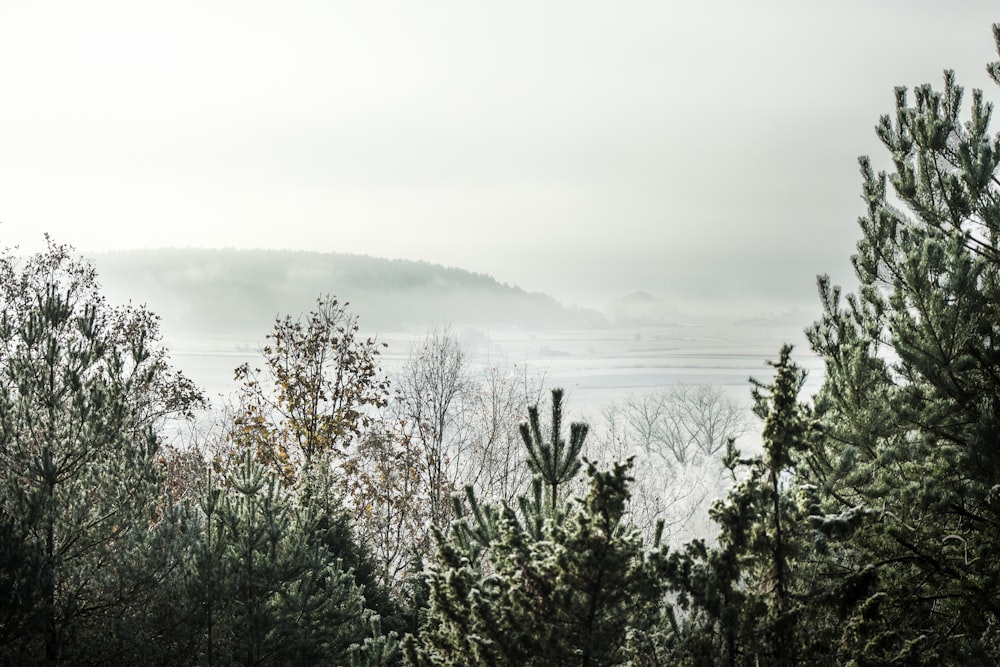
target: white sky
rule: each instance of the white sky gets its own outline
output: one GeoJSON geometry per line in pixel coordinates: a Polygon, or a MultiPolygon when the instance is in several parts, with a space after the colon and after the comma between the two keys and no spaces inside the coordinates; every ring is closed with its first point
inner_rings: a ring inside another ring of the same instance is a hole
{"type": "Polygon", "coordinates": [[[7,0],[0,13],[0,242],[34,251],[46,231],[83,251],[166,246],[294,248],[420,259],[491,273],[499,279],[590,306],[638,289],[704,309],[811,304],[817,272],[847,279],[862,206],[856,156],[866,153],[888,164],[872,130],[879,115],[892,111],[893,85],[939,84],[943,68],[955,69],[960,83],[998,98],[983,69],[996,56],[989,26],[1000,18],[997,2],[909,0],[634,2],[319,1],[34,2],[7,0]]]}

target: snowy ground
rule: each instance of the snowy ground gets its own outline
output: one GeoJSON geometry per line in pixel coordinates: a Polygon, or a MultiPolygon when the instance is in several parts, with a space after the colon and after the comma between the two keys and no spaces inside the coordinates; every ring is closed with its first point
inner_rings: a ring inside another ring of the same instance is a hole
{"type": "MultiPolygon", "coordinates": [[[[516,364],[531,373],[544,375],[546,387],[563,387],[567,394],[567,408],[577,419],[598,413],[605,406],[632,393],[676,383],[717,385],[744,401],[749,399],[749,376],[767,380],[771,373],[765,362],[776,358],[783,342],[795,344],[794,358],[810,372],[804,398],[817,390],[822,374],[821,362],[808,350],[803,333],[789,327],[774,327],[704,324],[646,328],[534,332],[498,330],[451,329],[463,343],[473,366],[491,364],[516,364]]],[[[212,399],[233,391],[233,369],[243,363],[260,364],[258,349],[264,340],[199,334],[177,334],[166,340],[174,364],[203,387],[212,399]]],[[[411,343],[423,337],[422,333],[392,332],[377,337],[389,345],[382,353],[383,367],[391,374],[405,364],[411,343]]]]}

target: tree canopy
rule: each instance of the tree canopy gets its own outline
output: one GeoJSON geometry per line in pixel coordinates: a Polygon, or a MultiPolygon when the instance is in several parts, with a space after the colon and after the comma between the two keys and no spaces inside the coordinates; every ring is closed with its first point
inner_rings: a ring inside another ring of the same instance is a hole
{"type": "MultiPolygon", "coordinates": [[[[323,296],[304,318],[279,317],[263,350],[263,370],[238,368],[239,402],[214,435],[212,452],[167,440],[169,420],[190,418],[206,404],[200,390],[171,366],[152,312],[107,304],[91,265],[57,243],[26,259],[4,250],[0,260],[0,664],[299,665],[1000,665],[1000,134],[989,132],[993,106],[974,90],[967,114],[954,73],[945,72],[943,88],[896,89],[896,109],[876,125],[893,167],[883,173],[861,158],[863,201],[853,293],[819,278],[822,316],[806,333],[825,368],[818,394],[802,397],[805,375],[784,345],[767,379],[749,382],[755,413],[762,425],[760,445],[738,450],[732,437],[746,429],[736,406],[708,388],[684,388],[631,399],[626,412],[635,451],[680,466],[719,454],[730,485],[709,510],[716,532],[669,548],[662,542],[662,516],[646,534],[631,522],[634,459],[599,465],[588,459],[587,423],[563,425],[564,393],[554,389],[548,425],[535,403],[517,428],[510,420],[532,393],[496,371],[478,380],[469,372],[461,346],[445,332],[428,336],[399,376],[397,394],[379,365],[379,342],[363,335],[347,305],[323,296]]],[[[987,70],[1000,86],[1000,62],[987,70]]]]}
{"type": "MultiPolygon", "coordinates": [[[[823,316],[807,333],[812,347],[824,360],[824,381],[812,405],[797,405],[794,365],[784,350],[772,388],[757,392],[757,414],[764,419],[763,456],[743,460],[733,449],[727,457],[739,483],[714,512],[721,530],[717,547],[696,542],[672,556],[671,579],[689,613],[679,646],[689,659],[702,664],[984,664],[1000,662],[997,601],[1000,597],[1000,445],[1000,381],[998,348],[1000,289],[1000,135],[989,133],[992,108],[981,91],[973,91],[967,119],[962,114],[963,91],[949,70],[939,91],[929,85],[895,90],[896,112],[881,118],[876,129],[892,160],[892,172],[876,172],[867,156],[860,159],[865,207],[857,253],[852,259],[860,286],[847,296],[825,276],[818,279],[823,316]]],[[[987,66],[994,81],[1000,86],[1000,63],[987,66]]],[[[1000,51],[1000,24],[993,34],[1000,51]]]]}

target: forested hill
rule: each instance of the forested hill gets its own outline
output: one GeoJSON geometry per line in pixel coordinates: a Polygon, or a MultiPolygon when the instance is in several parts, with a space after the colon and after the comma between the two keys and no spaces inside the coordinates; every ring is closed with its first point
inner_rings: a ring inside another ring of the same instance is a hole
{"type": "Polygon", "coordinates": [[[103,286],[114,301],[146,304],[171,327],[179,330],[224,332],[269,330],[277,314],[297,315],[310,309],[320,294],[330,294],[350,303],[364,330],[416,329],[439,324],[507,326],[532,329],[594,327],[607,324],[597,311],[565,307],[550,296],[501,283],[489,275],[422,262],[348,254],[290,251],[218,249],[158,249],[100,253],[93,256],[103,286]]]}

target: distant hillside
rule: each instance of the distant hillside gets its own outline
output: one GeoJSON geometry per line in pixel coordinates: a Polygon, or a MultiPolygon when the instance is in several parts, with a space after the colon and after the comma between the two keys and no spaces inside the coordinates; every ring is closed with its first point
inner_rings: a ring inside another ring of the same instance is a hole
{"type": "Polygon", "coordinates": [[[443,323],[542,329],[605,326],[607,321],[596,311],[566,308],[551,297],[504,284],[487,275],[427,263],[347,254],[256,250],[161,249],[102,253],[93,256],[101,281],[113,301],[145,303],[175,329],[191,331],[242,332],[268,332],[276,315],[306,313],[320,294],[328,293],[350,302],[352,312],[358,315],[363,329],[371,331],[423,328],[443,323]]]}

